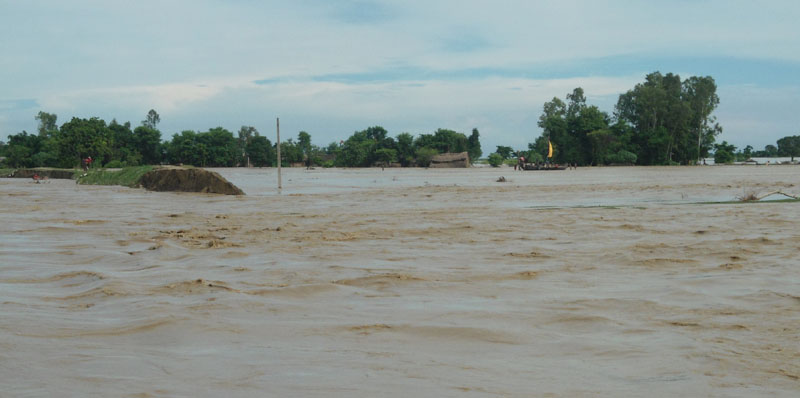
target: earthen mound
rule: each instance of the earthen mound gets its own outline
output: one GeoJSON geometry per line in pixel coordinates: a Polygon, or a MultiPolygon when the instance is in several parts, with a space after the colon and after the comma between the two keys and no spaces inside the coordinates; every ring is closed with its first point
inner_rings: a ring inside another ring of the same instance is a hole
{"type": "Polygon", "coordinates": [[[196,192],[235,195],[244,195],[244,192],[217,173],[201,169],[193,168],[161,168],[150,171],[143,175],[139,182],[141,186],[149,190],[158,191],[196,192]]]}

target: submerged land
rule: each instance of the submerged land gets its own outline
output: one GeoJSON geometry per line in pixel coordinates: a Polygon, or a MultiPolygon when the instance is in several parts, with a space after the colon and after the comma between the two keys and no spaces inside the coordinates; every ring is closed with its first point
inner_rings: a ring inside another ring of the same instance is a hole
{"type": "Polygon", "coordinates": [[[245,196],[155,192],[118,186],[78,185],[65,179],[37,185],[22,179],[0,179],[0,264],[0,367],[5,390],[28,395],[228,396],[533,396],[793,396],[800,387],[799,318],[800,241],[798,201],[738,202],[737,198],[749,192],[800,192],[800,177],[795,166],[722,167],[583,168],[556,172],[515,172],[509,169],[284,169],[283,190],[277,192],[275,169],[214,169],[245,192],[245,196]]]}

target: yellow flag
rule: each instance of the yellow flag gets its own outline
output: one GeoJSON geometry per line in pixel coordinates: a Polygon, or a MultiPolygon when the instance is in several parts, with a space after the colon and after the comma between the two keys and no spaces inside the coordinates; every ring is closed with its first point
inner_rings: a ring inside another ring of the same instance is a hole
{"type": "Polygon", "coordinates": [[[547,157],[550,158],[554,157],[553,156],[553,147],[551,142],[549,140],[548,142],[549,148],[547,157]]]}

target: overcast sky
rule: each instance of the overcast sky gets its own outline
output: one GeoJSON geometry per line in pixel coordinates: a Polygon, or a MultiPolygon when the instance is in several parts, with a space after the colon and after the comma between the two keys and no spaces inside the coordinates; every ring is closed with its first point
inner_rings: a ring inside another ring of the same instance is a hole
{"type": "Polygon", "coordinates": [[[275,119],[280,116],[282,137],[296,137],[300,130],[309,132],[315,145],[324,146],[375,124],[385,127],[391,135],[430,133],[441,127],[467,133],[478,127],[485,154],[504,144],[521,150],[542,133],[536,124],[544,103],[582,86],[590,103],[611,114],[618,97],[654,71],[714,77],[721,102],[715,114],[725,130],[720,138],[741,147],[750,143],[758,150],[782,137],[800,132],[800,1],[675,0],[667,1],[524,1],[406,0],[400,1],[114,0],[0,0],[0,140],[23,130],[36,132],[35,116],[40,110],[57,114],[59,126],[73,117],[98,117],[138,125],[152,107],[160,114],[164,140],[183,130],[205,131],[219,125],[235,133],[243,125],[251,125],[274,141],[275,119]]]}

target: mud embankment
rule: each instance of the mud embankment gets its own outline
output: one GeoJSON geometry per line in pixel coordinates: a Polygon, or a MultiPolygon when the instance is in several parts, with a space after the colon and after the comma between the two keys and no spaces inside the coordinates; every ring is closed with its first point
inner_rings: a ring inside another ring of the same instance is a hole
{"type": "Polygon", "coordinates": [[[234,195],[244,195],[243,191],[228,181],[218,173],[201,169],[191,168],[181,168],[170,167],[152,170],[143,175],[138,183],[146,189],[154,191],[168,191],[195,192],[234,195]]]}
{"type": "Polygon", "coordinates": [[[71,169],[58,169],[36,168],[30,169],[17,169],[13,173],[7,177],[18,178],[32,178],[36,174],[42,178],[46,177],[50,179],[74,179],[76,171],[71,169]]]}

